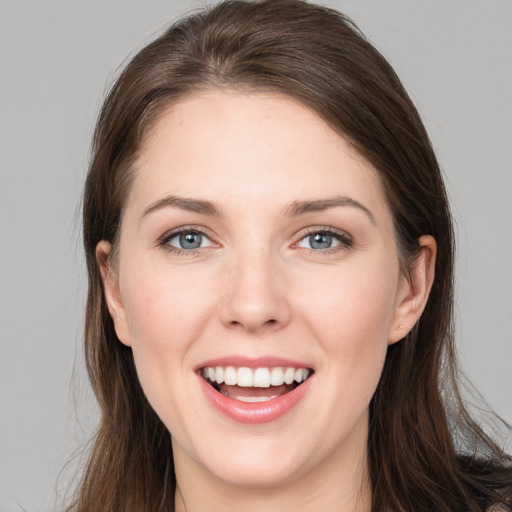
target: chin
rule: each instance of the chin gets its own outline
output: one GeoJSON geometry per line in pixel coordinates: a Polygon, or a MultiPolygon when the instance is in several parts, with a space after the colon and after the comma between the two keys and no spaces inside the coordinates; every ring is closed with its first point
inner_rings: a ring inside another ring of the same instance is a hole
{"type": "Polygon", "coordinates": [[[301,435],[290,435],[282,436],[283,429],[277,429],[281,432],[271,432],[272,428],[252,436],[237,436],[235,432],[210,431],[211,436],[206,436],[201,439],[199,444],[189,445],[185,448],[178,446],[175,438],[173,448],[175,457],[182,461],[188,460],[188,464],[192,463],[196,469],[189,467],[191,471],[199,470],[215,480],[220,484],[243,488],[265,488],[282,487],[298,479],[308,471],[301,447],[302,442],[297,444],[296,440],[301,435]],[[183,450],[188,453],[190,457],[183,454],[183,450]]]}
{"type": "Polygon", "coordinates": [[[236,457],[230,460],[229,464],[220,467],[210,468],[217,478],[232,486],[257,489],[268,489],[282,487],[300,478],[304,472],[301,464],[297,462],[286,463],[280,462],[274,454],[274,457],[266,456],[264,460],[261,457],[256,460],[249,460],[245,457],[236,457]]]}

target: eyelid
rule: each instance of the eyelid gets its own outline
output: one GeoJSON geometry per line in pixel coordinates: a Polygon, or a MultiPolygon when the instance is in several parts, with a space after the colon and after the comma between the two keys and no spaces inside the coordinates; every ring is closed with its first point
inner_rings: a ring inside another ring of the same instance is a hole
{"type": "Polygon", "coordinates": [[[165,249],[171,252],[192,254],[201,249],[205,249],[214,246],[219,246],[219,244],[208,230],[200,226],[192,225],[184,225],[170,230],[166,232],[157,240],[156,245],[165,249]],[[206,237],[211,242],[211,246],[194,249],[184,249],[173,246],[168,243],[171,239],[184,233],[189,233],[191,232],[196,232],[206,237]]]}
{"type": "MultiPolygon", "coordinates": [[[[186,225],[177,227],[165,232],[162,236],[158,238],[156,245],[165,249],[171,252],[179,253],[193,254],[202,249],[207,249],[211,247],[220,246],[219,242],[215,238],[209,231],[203,227],[195,225],[186,225]],[[194,249],[184,249],[170,245],[169,241],[182,233],[196,232],[204,236],[211,242],[211,246],[194,249]]],[[[311,226],[300,231],[295,237],[295,241],[292,245],[293,248],[300,248],[297,244],[307,237],[319,233],[327,234],[334,237],[339,243],[333,247],[325,249],[308,249],[313,253],[319,254],[321,253],[326,254],[342,250],[346,250],[354,245],[354,239],[348,232],[331,226],[311,226]]]]}
{"type": "Polygon", "coordinates": [[[296,239],[292,247],[298,247],[297,244],[307,237],[319,233],[327,234],[336,238],[339,242],[339,244],[333,247],[325,249],[308,249],[312,252],[317,254],[324,253],[335,252],[339,250],[346,250],[354,245],[354,239],[350,234],[343,230],[335,228],[331,226],[314,226],[303,229],[297,236],[296,239]]]}

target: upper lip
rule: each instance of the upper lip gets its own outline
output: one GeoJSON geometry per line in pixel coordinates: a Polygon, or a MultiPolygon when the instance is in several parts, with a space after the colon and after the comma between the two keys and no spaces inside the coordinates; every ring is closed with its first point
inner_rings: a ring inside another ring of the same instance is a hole
{"type": "Polygon", "coordinates": [[[273,356],[267,356],[251,357],[234,355],[234,356],[221,357],[207,360],[196,366],[195,371],[207,367],[226,366],[256,368],[267,367],[283,367],[306,368],[313,369],[312,366],[307,363],[295,360],[273,356]]]}

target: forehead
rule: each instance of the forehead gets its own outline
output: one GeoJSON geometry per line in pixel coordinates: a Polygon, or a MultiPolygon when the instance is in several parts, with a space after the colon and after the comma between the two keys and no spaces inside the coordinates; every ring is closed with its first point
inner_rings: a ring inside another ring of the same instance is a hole
{"type": "Polygon", "coordinates": [[[247,206],[263,202],[269,207],[287,202],[344,195],[382,210],[376,214],[386,213],[386,202],[377,172],[355,149],[351,144],[333,130],[312,110],[295,100],[283,95],[266,93],[246,93],[227,91],[208,91],[193,95],[169,107],[158,119],[147,134],[135,166],[135,181],[128,203],[137,202],[139,208],[165,194],[198,197],[217,202],[229,200],[231,205],[247,206]]]}

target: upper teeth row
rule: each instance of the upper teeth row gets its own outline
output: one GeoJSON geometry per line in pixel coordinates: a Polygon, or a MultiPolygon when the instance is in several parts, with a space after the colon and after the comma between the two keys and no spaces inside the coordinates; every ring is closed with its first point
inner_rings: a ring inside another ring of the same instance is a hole
{"type": "Polygon", "coordinates": [[[226,366],[228,367],[217,366],[215,367],[205,367],[202,371],[204,377],[217,384],[236,385],[242,387],[252,387],[267,388],[271,386],[278,386],[295,382],[300,383],[307,379],[309,374],[309,370],[305,368],[297,368],[289,367],[255,368],[226,366]]]}

